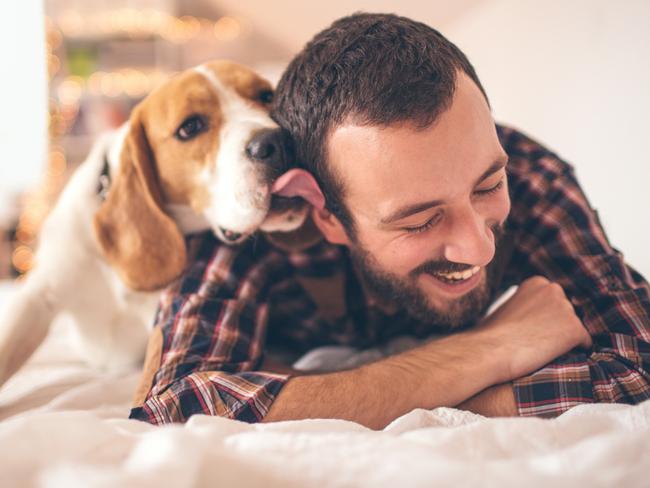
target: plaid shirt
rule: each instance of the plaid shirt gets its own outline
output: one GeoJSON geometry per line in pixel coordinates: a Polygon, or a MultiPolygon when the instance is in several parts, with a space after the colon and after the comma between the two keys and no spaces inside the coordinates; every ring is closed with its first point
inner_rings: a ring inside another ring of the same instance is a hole
{"type": "MultiPolygon", "coordinates": [[[[197,412],[253,422],[261,420],[290,376],[261,371],[265,348],[281,345],[299,354],[318,346],[337,344],[363,348],[379,345],[398,335],[426,336],[436,333],[435,324],[416,323],[400,310],[389,316],[371,303],[355,275],[346,248],[322,242],[302,252],[283,252],[259,236],[236,248],[221,245],[209,232],[187,239],[192,261],[184,275],[163,293],[154,326],[161,329],[163,339],[160,365],[144,404],[131,410],[130,417],[158,424],[184,421],[197,412]],[[313,292],[318,283],[331,278],[336,284],[334,291],[340,299],[318,303],[313,292]]],[[[650,397],[650,287],[646,281],[623,261],[623,256],[610,245],[596,215],[577,183],[572,167],[538,144],[514,130],[498,126],[500,140],[509,157],[508,174],[512,208],[505,227],[508,240],[504,257],[499,292],[534,275],[543,275],[562,286],[593,340],[592,351],[571,351],[536,372],[512,382],[519,415],[555,416],[578,404],[594,402],[638,403],[650,397]]]]}

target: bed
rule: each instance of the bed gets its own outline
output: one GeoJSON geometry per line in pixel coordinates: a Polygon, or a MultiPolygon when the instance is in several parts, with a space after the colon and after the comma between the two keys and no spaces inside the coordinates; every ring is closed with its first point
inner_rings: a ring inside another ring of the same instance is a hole
{"type": "MultiPolygon", "coordinates": [[[[91,370],[68,351],[70,337],[65,322],[59,322],[28,364],[0,390],[0,486],[174,487],[195,486],[335,487],[370,486],[587,486],[650,486],[650,401],[639,405],[580,405],[554,420],[530,418],[490,419],[454,409],[414,410],[393,422],[382,431],[373,431],[355,423],[336,420],[309,420],[253,425],[216,417],[194,416],[186,424],[157,427],[127,418],[131,399],[139,377],[138,370],[117,376],[91,370]]],[[[12,286],[0,284],[0,307],[5,303],[12,286]]]]}

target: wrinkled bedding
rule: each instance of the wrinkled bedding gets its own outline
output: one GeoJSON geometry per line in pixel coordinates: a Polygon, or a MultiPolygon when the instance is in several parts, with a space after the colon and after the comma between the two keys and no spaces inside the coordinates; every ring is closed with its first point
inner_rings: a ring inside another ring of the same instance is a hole
{"type": "MultiPolygon", "coordinates": [[[[453,409],[415,410],[397,419],[383,431],[373,431],[352,422],[333,420],[312,420],[253,425],[215,417],[193,416],[187,424],[159,427],[127,419],[131,398],[139,377],[139,371],[117,376],[91,370],[70,352],[67,324],[58,322],[49,337],[25,367],[0,390],[0,486],[86,486],[90,487],[231,486],[299,487],[306,486],[551,486],[650,486],[650,401],[637,406],[617,405],[582,405],[551,421],[532,418],[492,419],[453,409]]],[[[6,291],[0,287],[0,307],[6,291]]]]}

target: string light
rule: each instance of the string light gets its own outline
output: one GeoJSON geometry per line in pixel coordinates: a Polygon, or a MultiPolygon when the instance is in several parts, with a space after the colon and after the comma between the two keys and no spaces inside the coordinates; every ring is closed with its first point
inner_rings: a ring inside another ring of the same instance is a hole
{"type": "Polygon", "coordinates": [[[209,19],[187,15],[176,17],[160,11],[148,9],[124,8],[113,10],[109,14],[100,12],[83,17],[75,10],[64,11],[58,18],[58,24],[65,36],[73,38],[93,35],[99,32],[105,35],[120,34],[126,34],[133,38],[149,36],[157,36],[177,44],[185,43],[195,38],[203,33],[212,31],[214,37],[221,41],[231,41],[241,37],[243,30],[243,25],[241,21],[229,16],[220,17],[215,23],[209,19]]]}
{"type": "Polygon", "coordinates": [[[240,35],[241,31],[241,25],[239,21],[231,17],[225,16],[217,21],[214,25],[214,36],[220,41],[231,41],[236,39],[240,35]]]}
{"type": "Polygon", "coordinates": [[[49,17],[46,21],[46,38],[48,46],[50,50],[56,50],[61,46],[63,38],[60,31],[56,27],[49,17]]]}
{"type": "Polygon", "coordinates": [[[86,32],[86,26],[83,18],[80,13],[75,10],[69,10],[62,13],[58,20],[58,23],[65,36],[70,37],[77,37],[86,32]]]}
{"type": "Polygon", "coordinates": [[[50,79],[54,77],[59,70],[61,65],[59,57],[53,54],[47,56],[47,61],[48,75],[50,79]]]}
{"type": "Polygon", "coordinates": [[[61,177],[65,172],[67,165],[65,154],[62,150],[55,150],[50,151],[49,164],[47,172],[48,176],[56,178],[61,177]]]}
{"type": "Polygon", "coordinates": [[[15,268],[21,273],[25,273],[32,268],[33,262],[33,255],[32,250],[28,247],[24,245],[20,245],[12,252],[12,263],[15,268]]]}
{"type": "Polygon", "coordinates": [[[18,228],[15,233],[16,239],[19,243],[26,244],[31,242],[33,238],[33,235],[29,232],[25,231],[27,230],[23,228],[18,228]]]}
{"type": "Polygon", "coordinates": [[[69,76],[58,86],[57,91],[58,97],[62,105],[74,105],[78,104],[82,94],[85,83],[84,79],[78,76],[69,76]]]}
{"type": "Polygon", "coordinates": [[[89,92],[93,95],[101,95],[101,82],[106,73],[102,71],[97,71],[92,74],[89,77],[86,85],[89,92]]]}

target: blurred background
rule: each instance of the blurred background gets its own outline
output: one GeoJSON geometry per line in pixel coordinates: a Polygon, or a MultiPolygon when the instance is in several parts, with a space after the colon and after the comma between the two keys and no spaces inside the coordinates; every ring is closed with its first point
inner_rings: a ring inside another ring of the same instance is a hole
{"type": "Polygon", "coordinates": [[[30,270],[37,231],[69,176],[83,160],[96,134],[122,124],[135,104],[154,87],[178,71],[214,58],[227,58],[253,67],[275,82],[292,56],[318,31],[339,17],[356,11],[391,12],[405,15],[435,27],[463,49],[475,66],[492,102],[496,120],[515,126],[544,143],[572,163],[593,206],[597,209],[613,244],[625,254],[628,262],[650,278],[650,156],[646,147],[650,132],[650,2],[644,0],[607,1],[603,0],[403,0],[399,2],[340,0],[321,2],[239,0],[26,0],[4,4],[0,25],[0,52],[4,65],[0,79],[0,98],[4,109],[0,123],[0,278],[18,277],[30,270]]]}

